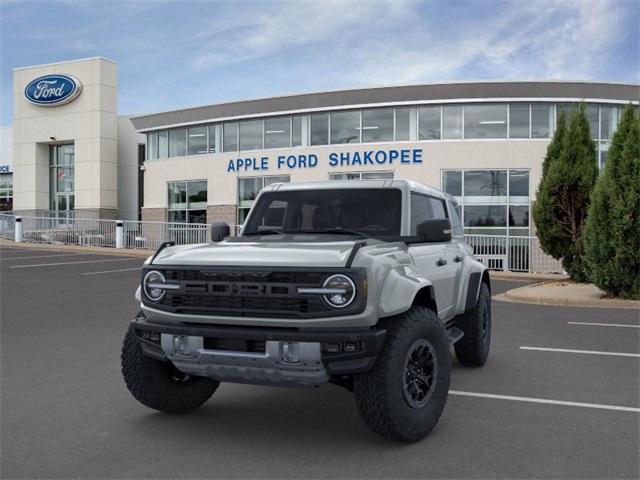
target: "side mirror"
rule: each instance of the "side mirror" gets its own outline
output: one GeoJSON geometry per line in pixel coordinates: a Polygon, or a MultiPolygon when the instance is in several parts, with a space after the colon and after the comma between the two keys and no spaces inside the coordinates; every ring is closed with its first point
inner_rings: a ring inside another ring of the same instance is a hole
{"type": "Polygon", "coordinates": [[[223,221],[221,222],[213,222],[211,228],[211,238],[213,242],[219,242],[230,236],[230,227],[228,223],[223,221]]]}
{"type": "Polygon", "coordinates": [[[441,243],[450,241],[452,237],[451,224],[450,220],[446,219],[429,219],[418,225],[416,235],[424,242],[441,243]]]}

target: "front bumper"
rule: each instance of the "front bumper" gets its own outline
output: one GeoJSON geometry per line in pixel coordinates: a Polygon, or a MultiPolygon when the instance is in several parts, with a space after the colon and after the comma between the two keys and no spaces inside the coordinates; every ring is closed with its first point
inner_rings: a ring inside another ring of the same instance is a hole
{"type": "Polygon", "coordinates": [[[193,375],[209,377],[219,381],[286,386],[314,386],[328,382],[331,377],[369,371],[373,366],[376,358],[384,343],[386,331],[382,329],[305,330],[286,328],[239,327],[196,324],[154,322],[141,315],[132,321],[145,354],[158,360],[171,361],[179,371],[193,375]],[[291,359],[285,350],[295,349],[297,358],[291,359]]]}

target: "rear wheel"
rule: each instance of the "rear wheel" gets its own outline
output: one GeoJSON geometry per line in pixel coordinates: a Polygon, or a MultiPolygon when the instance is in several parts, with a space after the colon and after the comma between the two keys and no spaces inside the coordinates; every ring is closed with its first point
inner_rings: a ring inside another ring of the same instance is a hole
{"type": "Polygon", "coordinates": [[[446,403],[450,379],[450,365],[449,348],[445,331],[437,315],[426,307],[414,306],[408,311],[385,321],[383,325],[387,330],[386,342],[372,371],[354,376],[354,394],[357,407],[364,422],[371,430],[383,436],[406,442],[413,442],[424,438],[436,424],[446,403]]]}
{"type": "Polygon", "coordinates": [[[486,283],[482,282],[476,307],[462,316],[457,326],[463,331],[464,337],[454,345],[456,356],[459,362],[467,365],[480,366],[486,362],[489,354],[491,339],[491,296],[490,291],[486,283]]]}
{"type": "Polygon", "coordinates": [[[133,396],[141,403],[147,407],[168,413],[177,414],[188,413],[198,408],[210,398],[218,387],[220,382],[205,378],[191,376],[178,371],[170,361],[165,362],[156,360],[144,355],[134,328],[130,326],[123,343],[121,358],[122,372],[127,387],[133,396]]]}

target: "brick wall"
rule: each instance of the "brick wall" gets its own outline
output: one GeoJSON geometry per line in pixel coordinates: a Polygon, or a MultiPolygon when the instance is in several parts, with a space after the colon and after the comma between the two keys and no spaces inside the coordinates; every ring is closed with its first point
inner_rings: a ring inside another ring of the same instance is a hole
{"type": "Polygon", "coordinates": [[[212,223],[216,221],[224,221],[231,225],[235,225],[237,221],[236,217],[237,213],[237,205],[208,205],[207,208],[207,223],[212,223]]]}
{"type": "Polygon", "coordinates": [[[163,208],[142,208],[142,221],[150,221],[167,222],[167,209],[163,208]]]}

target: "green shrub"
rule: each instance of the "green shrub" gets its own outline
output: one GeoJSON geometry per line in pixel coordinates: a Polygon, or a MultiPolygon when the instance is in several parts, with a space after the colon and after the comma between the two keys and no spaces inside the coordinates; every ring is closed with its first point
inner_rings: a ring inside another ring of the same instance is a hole
{"type": "Polygon", "coordinates": [[[585,257],[587,273],[590,281],[610,295],[625,298],[640,298],[640,121],[635,108],[629,106],[624,112],[620,123],[613,137],[606,166],[595,187],[585,230],[585,257]]]}
{"type": "Polygon", "coordinates": [[[562,259],[563,267],[574,281],[587,281],[583,259],[583,242],[582,235],[591,193],[598,174],[595,144],[591,138],[588,122],[583,104],[577,110],[572,116],[566,131],[562,128],[561,116],[553,139],[547,150],[542,178],[533,210],[533,216],[542,250],[557,259],[562,259]]]}

